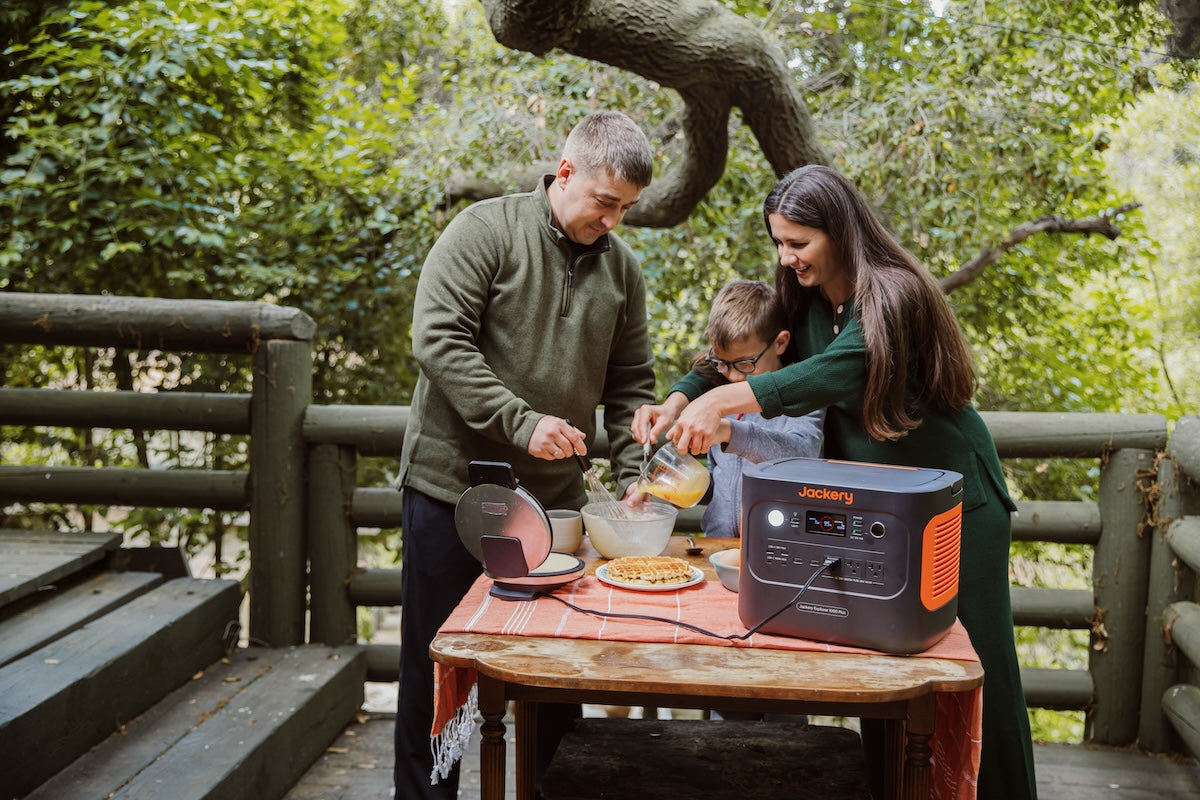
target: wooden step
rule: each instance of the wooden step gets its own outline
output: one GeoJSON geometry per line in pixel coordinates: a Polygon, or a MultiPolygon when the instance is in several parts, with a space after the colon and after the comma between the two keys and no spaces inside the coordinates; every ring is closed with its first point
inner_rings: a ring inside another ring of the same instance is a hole
{"type": "Polygon", "coordinates": [[[79,533],[39,530],[0,529],[0,608],[33,594],[41,588],[100,562],[119,548],[122,538],[120,533],[79,533]]]}
{"type": "Polygon", "coordinates": [[[71,586],[40,591],[36,597],[38,601],[0,621],[0,667],[34,651],[98,618],[163,582],[162,574],[142,572],[101,572],[71,586]]]}
{"type": "Polygon", "coordinates": [[[207,668],[203,675],[179,689],[30,794],[26,800],[149,800],[156,797],[165,800],[269,800],[282,797],[353,719],[361,705],[366,671],[365,656],[359,648],[308,645],[289,649],[243,649],[207,668]]]}
{"type": "Polygon", "coordinates": [[[169,581],[70,633],[0,668],[0,749],[6,765],[20,764],[21,769],[0,769],[0,798],[20,797],[49,778],[212,663],[219,660],[231,644],[230,637],[236,634],[241,592],[237,581],[182,578],[169,581]]]}

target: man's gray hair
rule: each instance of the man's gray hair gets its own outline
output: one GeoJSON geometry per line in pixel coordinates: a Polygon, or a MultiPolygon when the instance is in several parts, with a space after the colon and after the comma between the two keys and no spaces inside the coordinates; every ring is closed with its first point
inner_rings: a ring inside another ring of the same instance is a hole
{"type": "Polygon", "coordinates": [[[570,161],[581,173],[593,173],[603,170],[612,177],[645,188],[650,184],[653,172],[653,155],[646,136],[633,120],[619,111],[600,111],[588,115],[572,129],[564,145],[562,156],[570,161]]]}

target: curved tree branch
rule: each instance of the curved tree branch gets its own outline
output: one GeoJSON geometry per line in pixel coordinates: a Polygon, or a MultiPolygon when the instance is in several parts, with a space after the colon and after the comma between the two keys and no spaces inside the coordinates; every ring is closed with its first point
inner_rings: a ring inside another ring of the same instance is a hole
{"type": "Polygon", "coordinates": [[[1037,233],[1063,233],[1100,234],[1113,241],[1120,235],[1120,229],[1111,221],[1117,216],[1140,207],[1141,203],[1131,203],[1103,213],[1097,217],[1078,219],[1071,219],[1052,215],[1044,216],[1017,226],[1001,243],[987,249],[956,271],[940,279],[939,283],[944,292],[948,294],[974,280],[988,267],[995,263],[1000,256],[1037,233]]]}
{"type": "Polygon", "coordinates": [[[456,172],[447,179],[444,189],[446,205],[452,205],[462,199],[470,202],[498,196],[513,191],[527,191],[535,187],[540,177],[553,172],[557,166],[557,162],[535,162],[537,163],[517,165],[508,170],[504,183],[465,171],[456,172]]]}
{"type": "Polygon", "coordinates": [[[647,227],[670,227],[684,222],[705,194],[720,180],[726,163],[729,117],[733,108],[739,108],[773,169],[780,175],[806,163],[828,163],[796,81],[779,47],[745,19],[713,0],[481,0],[495,39],[505,46],[541,55],[556,48],[578,56],[624,69],[678,91],[685,105],[679,140],[681,151],[626,217],[625,224],[647,227]]]}

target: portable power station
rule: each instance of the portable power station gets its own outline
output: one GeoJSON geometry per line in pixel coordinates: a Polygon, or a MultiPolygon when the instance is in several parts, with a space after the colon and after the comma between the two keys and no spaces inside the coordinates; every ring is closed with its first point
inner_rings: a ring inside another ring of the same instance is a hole
{"type": "Polygon", "coordinates": [[[956,618],[962,519],[963,476],[953,471],[808,458],[785,458],[746,466],[742,488],[742,533],[738,607],[740,620],[749,629],[786,605],[831,555],[841,561],[816,579],[803,595],[761,628],[763,632],[856,646],[894,654],[920,653],[948,633],[956,618]]]}

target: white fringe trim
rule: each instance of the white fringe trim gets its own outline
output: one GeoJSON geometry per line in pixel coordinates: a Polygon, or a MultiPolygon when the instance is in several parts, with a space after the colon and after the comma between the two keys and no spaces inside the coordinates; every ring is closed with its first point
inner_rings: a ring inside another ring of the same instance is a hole
{"type": "Polygon", "coordinates": [[[433,757],[433,767],[430,778],[432,785],[448,777],[452,768],[462,757],[475,729],[475,719],[478,707],[478,687],[476,683],[471,689],[466,703],[455,711],[455,715],[437,736],[431,739],[431,749],[433,757]]]}

